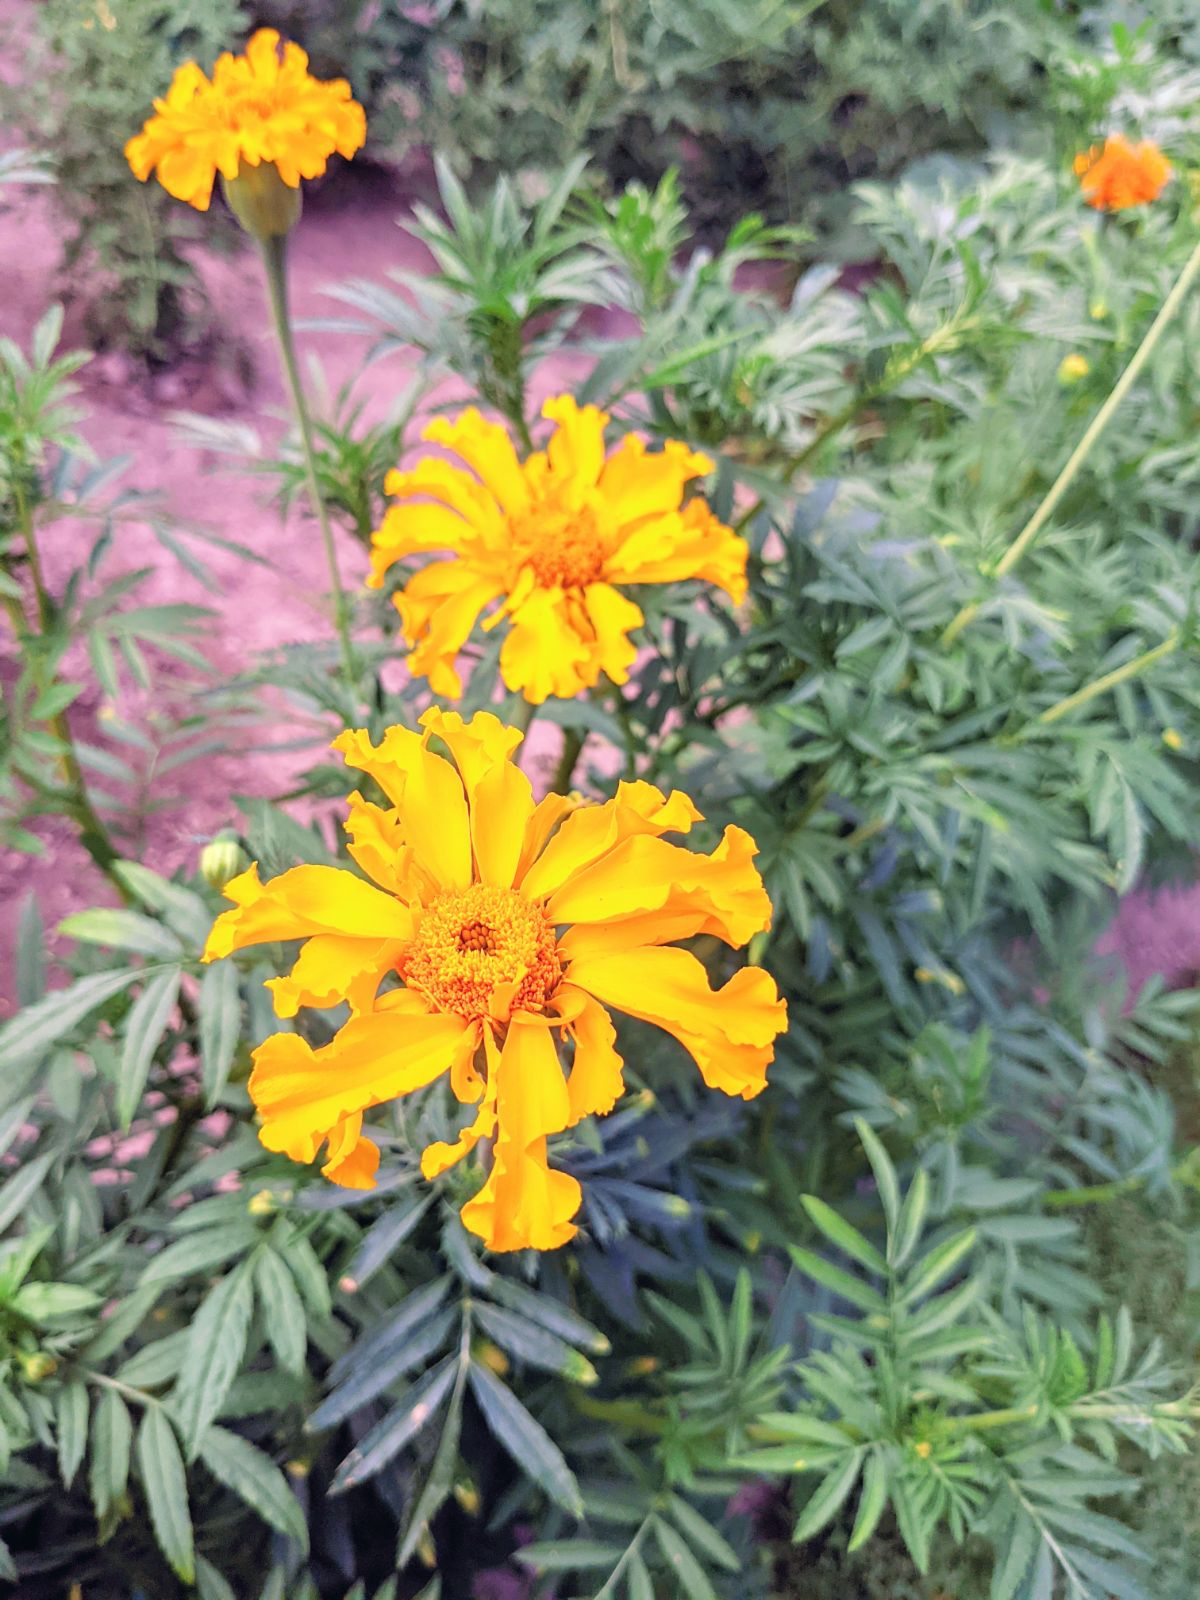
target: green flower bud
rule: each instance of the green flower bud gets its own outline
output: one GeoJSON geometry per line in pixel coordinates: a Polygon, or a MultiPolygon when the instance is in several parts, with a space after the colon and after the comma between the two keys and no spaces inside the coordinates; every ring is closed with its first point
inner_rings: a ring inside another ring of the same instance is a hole
{"type": "Polygon", "coordinates": [[[231,180],[222,177],[222,189],[229,206],[245,231],[260,242],[286,236],[299,220],[302,202],[300,186],[292,187],[286,184],[273,163],[265,161],[253,166],[243,161],[235,178],[231,180]]]}
{"type": "Polygon", "coordinates": [[[226,831],[218,835],[203,848],[200,857],[200,873],[212,888],[220,890],[242,870],[244,863],[240,844],[232,833],[226,831]]]}

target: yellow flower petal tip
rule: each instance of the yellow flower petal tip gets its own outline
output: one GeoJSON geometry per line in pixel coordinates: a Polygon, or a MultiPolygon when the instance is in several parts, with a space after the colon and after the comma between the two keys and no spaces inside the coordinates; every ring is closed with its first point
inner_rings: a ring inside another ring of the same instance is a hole
{"type": "Polygon", "coordinates": [[[1148,140],[1134,145],[1121,134],[1107,136],[1103,148],[1093,147],[1075,156],[1074,167],[1086,203],[1099,211],[1115,212],[1151,202],[1157,199],[1172,175],[1172,167],[1156,144],[1148,140]]]}
{"type": "Polygon", "coordinates": [[[421,1153],[422,1174],[432,1180],[480,1149],[482,1185],[462,1208],[463,1222],[494,1250],[556,1249],[575,1236],[583,1194],[576,1178],[551,1166],[547,1141],[589,1117],[610,1113],[625,1091],[611,1008],[655,1024],[682,1043],[710,1087],[746,1099],[761,1093],[786,1013],[771,976],[745,965],[716,988],[699,959],[676,942],[705,934],[737,949],[769,924],[771,912],[748,834],[732,826],[707,856],[664,837],[688,833],[701,816],[686,795],[628,782],[604,805],[575,804],[554,794],[536,804],[528,779],[512,761],[521,735],[488,712],[470,718],[435,709],[423,716],[421,732],[393,727],[376,743],[354,730],[335,741],[347,762],[373,779],[390,802],[385,808],[352,796],[347,827],[352,858],[374,882],[339,867],[301,865],[264,883],[254,866],[225,886],[232,908],[216,920],[204,954],[210,959],[264,942],[303,940],[292,971],[269,982],[280,1015],[348,1003],[351,1015],[328,1044],[316,1050],[297,1033],[277,1032],[256,1049],[249,1087],[265,1147],[308,1163],[323,1153],[323,1173],[337,1185],[372,1188],[380,1153],[363,1128],[365,1112],[447,1076],[454,1099],[473,1109],[456,1138],[432,1143],[421,1153]]]}
{"type": "Polygon", "coordinates": [[[345,80],[319,81],[309,74],[307,53],[293,42],[282,42],[276,29],[262,28],[251,37],[242,56],[223,53],[216,62],[210,79],[194,61],[182,64],[163,98],[154,101],[154,113],[124,148],[133,175],[144,182],[153,171],[169,194],[203,212],[209,208],[214,181],[219,173],[230,184],[248,170],[269,164],[287,189],[298,190],[301,180],[320,177],[333,153],[351,158],[366,142],[365,114],[345,80]]]}
{"type": "Polygon", "coordinates": [[[458,456],[461,466],[427,456],[410,471],[389,473],[386,488],[393,501],[373,539],[369,586],[380,587],[392,565],[412,555],[434,555],[395,595],[413,674],[426,677],[436,695],[454,699],[463,693],[456,659],[481,616],[485,627],[508,623],[499,663],[505,685],[533,703],[575,695],[606,677],[624,684],[637,651],[629,636],[644,621],[640,608],[622,592],[624,586],[699,580],[723,590],[737,604],[745,598],[748,546],[697,497],[684,502],[689,484],[713,471],[713,461],[673,440],[654,453],[632,434],[606,455],[607,414],[565,395],[547,399],[542,414],[554,427],[545,448],[521,462],[505,429],[470,408],[454,419],[439,416],[427,426],[423,437],[458,456]]]}

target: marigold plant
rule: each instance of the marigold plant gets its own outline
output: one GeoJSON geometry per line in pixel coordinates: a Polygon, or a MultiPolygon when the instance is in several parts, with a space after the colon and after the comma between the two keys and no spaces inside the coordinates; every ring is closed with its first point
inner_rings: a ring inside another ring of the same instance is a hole
{"type": "Polygon", "coordinates": [[[487,712],[471,719],[433,708],[422,718],[424,733],[394,726],[375,747],[363,731],[343,732],[333,746],[385,792],[389,809],[352,794],[347,828],[352,856],[374,884],[336,867],[299,866],[264,884],[253,866],[224,890],[236,907],[216,920],[204,952],[207,961],[267,940],[305,939],[292,973],[270,982],[278,1015],[348,1002],[352,1016],[328,1045],[315,1050],[297,1033],[275,1033],[257,1049],[250,1086],[266,1146],[308,1163],[327,1142],[325,1174],[346,1187],[372,1188],[380,1151],[362,1132],[364,1110],[425,1086],[448,1071],[454,1096],[479,1110],[457,1142],[432,1144],[421,1157],[426,1177],[442,1173],[484,1140],[492,1142],[488,1179],[462,1211],[465,1224],[496,1250],[556,1248],[572,1238],[582,1194],[577,1180],[547,1164],[546,1138],[612,1109],[622,1091],[622,1063],[608,1006],[663,1027],[691,1052],[707,1085],[749,1100],[760,1092],[786,1012],[771,976],[754,967],[740,969],[717,991],[696,956],[672,943],[703,933],[738,949],[769,924],[771,910],[748,834],[732,825],[709,857],[664,840],[666,832],[687,833],[701,816],[687,796],[640,782],[622,784],[608,803],[585,807],[554,793],[535,803],[530,780],[511,760],[521,735],[487,712]],[[574,1047],[565,1077],[554,1033],[574,1047]],[[430,748],[434,737],[450,750],[451,761],[430,748]]]}
{"type": "Polygon", "coordinates": [[[1151,202],[1157,198],[1171,177],[1172,167],[1156,144],[1148,140],[1135,145],[1120,134],[1107,136],[1102,149],[1094,146],[1076,156],[1074,166],[1085,199],[1095,210],[1118,211],[1151,202]]]}
{"type": "Polygon", "coordinates": [[[156,170],[159,182],[173,196],[204,212],[209,208],[216,174],[231,182],[245,169],[270,164],[289,188],[321,175],[334,152],[350,158],[364,145],[366,130],[365,114],[345,80],[320,81],[309,75],[307,52],[291,41],[282,44],[277,30],[264,27],[251,36],[243,57],[224,52],[216,61],[211,81],[195,61],[180,65],[164,98],[155,100],[155,113],[126,145],[126,156],[136,177],[144,182],[156,170]]]}
{"type": "Polygon", "coordinates": [[[620,590],[627,584],[661,584],[694,578],[713,584],[739,603],[745,596],[747,547],[698,497],[683,504],[687,484],[713,471],[712,460],[673,440],[652,454],[636,435],[628,435],[606,459],[604,445],[608,414],[566,395],[547,400],[541,414],[557,426],[546,447],[521,462],[505,430],[471,407],[455,420],[437,418],[426,427],[423,437],[456,453],[470,471],[431,456],[421,459],[412,471],[391,473],[385,488],[396,499],[373,538],[370,586],[380,588],[391,565],[409,555],[446,550],[450,555],[419,570],[396,596],[413,672],[428,678],[435,695],[457,698],[463,691],[455,660],[484,608],[500,602],[483,626],[511,623],[499,657],[504,683],[536,705],[552,695],[567,698],[595,685],[603,672],[615,683],[624,683],[637,652],[628,635],[644,621],[640,607],[620,590]]]}

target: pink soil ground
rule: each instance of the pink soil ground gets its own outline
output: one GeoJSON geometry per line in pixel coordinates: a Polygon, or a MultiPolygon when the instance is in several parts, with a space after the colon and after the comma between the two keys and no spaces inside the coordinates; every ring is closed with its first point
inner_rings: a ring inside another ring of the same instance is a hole
{"type": "MultiPolygon", "coordinates": [[[[154,562],[159,568],[141,598],[157,602],[188,600],[214,607],[203,648],[219,674],[230,677],[250,667],[262,652],[290,643],[329,636],[325,568],[314,526],[298,515],[282,528],[261,481],[178,443],[168,413],[183,408],[253,425],[269,439],[278,433],[285,406],[256,259],[248,250],[230,259],[198,258],[204,280],[228,334],[249,352],[255,375],[249,390],[202,368],[181,370],[151,383],[133,378],[120,360],[105,356],[83,371],[81,384],[88,415],[81,429],[98,457],[132,456],[124,483],[153,493],[174,516],[246,545],[275,564],[268,570],[219,551],[203,553],[223,585],[220,596],[208,596],[133,524],[123,525],[109,571],[154,562]]],[[[402,189],[360,169],[310,201],[292,244],[291,283],[294,312],[301,319],[337,311],[321,289],[350,276],[384,282],[389,268],[422,269],[428,257],[404,228],[409,202],[402,189]]],[[[214,831],[237,820],[231,794],[275,795],[284,785],[279,758],[241,739],[217,757],[189,765],[158,784],[158,794],[181,802],[152,819],[143,858],[164,872],[190,860],[214,831]]],[[[0,212],[0,332],[26,345],[32,328],[63,290],[57,276],[60,241],[50,192],[8,188],[0,212]]],[[[10,995],[17,918],[27,895],[35,892],[49,929],[72,909],[109,898],[65,825],[50,823],[39,830],[46,847],[40,858],[11,854],[0,862],[0,997],[10,995]]],[[[1177,979],[1200,968],[1200,888],[1131,899],[1105,945],[1123,955],[1136,985],[1157,970],[1177,979]]],[[[398,356],[363,370],[365,343],[355,337],[302,334],[302,356],[318,354],[331,389],[357,375],[372,414],[383,410],[412,373],[414,361],[398,356]]],[[[66,523],[49,534],[45,558],[52,588],[79,562],[91,534],[66,523]]],[[[565,386],[580,366],[577,358],[564,356],[538,373],[540,395],[565,386]]],[[[362,549],[351,539],[339,540],[340,565],[347,583],[358,583],[366,570],[362,549]]],[[[74,712],[82,728],[102,727],[106,709],[91,695],[74,712]]],[[[68,316],[66,343],[83,343],[78,320],[68,316]]],[[[143,709],[132,701],[117,708],[133,721],[143,709]]],[[[11,0],[0,0],[0,23],[12,15],[11,0]]]]}

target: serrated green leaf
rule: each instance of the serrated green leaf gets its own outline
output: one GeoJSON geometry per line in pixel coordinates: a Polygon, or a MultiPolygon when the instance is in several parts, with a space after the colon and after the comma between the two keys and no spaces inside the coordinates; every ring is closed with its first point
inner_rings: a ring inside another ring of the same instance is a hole
{"type": "Polygon", "coordinates": [[[122,1126],[128,1129],[140,1105],[153,1058],[176,1007],[181,980],[181,971],[177,968],[158,972],[147,981],[131,1008],[126,1020],[117,1091],[117,1113],[122,1126]]]}
{"type": "Polygon", "coordinates": [[[413,1383],[398,1402],[361,1440],[340,1465],[330,1487],[330,1493],[336,1495],[365,1481],[383,1468],[429,1423],[448,1394],[456,1373],[456,1364],[448,1358],[413,1383]]]}
{"type": "Polygon", "coordinates": [[[886,1302],[878,1292],[846,1271],[805,1249],[789,1245],[789,1252],[798,1268],[809,1277],[869,1314],[884,1315],[887,1310],[886,1302]]]}
{"type": "Polygon", "coordinates": [[[863,1485],[855,1521],[847,1548],[851,1553],[862,1547],[874,1534],[887,1503],[888,1493],[888,1473],[885,1459],[881,1451],[875,1449],[868,1456],[863,1473],[863,1485]]]}
{"type": "Polygon", "coordinates": [[[5,1072],[16,1063],[43,1053],[70,1032],[76,1024],[143,975],[143,970],[130,969],[91,974],[62,989],[52,991],[41,1000],[18,1013],[0,1029],[0,1072],[5,1072]]]}
{"type": "Polygon", "coordinates": [[[455,1381],[444,1416],[438,1446],[419,1495],[412,1505],[405,1528],[397,1549],[396,1566],[401,1569],[410,1561],[429,1523],[452,1490],[461,1436],[465,1372],[460,1357],[455,1374],[455,1381]]]}
{"type": "Polygon", "coordinates": [[[298,1544],[307,1553],[308,1543],[307,1524],[303,1509],[290,1488],[284,1475],[267,1454],[232,1430],[211,1425],[200,1442],[199,1457],[214,1476],[234,1493],[272,1528],[298,1544]]]}
{"type": "Polygon", "coordinates": [[[186,1352],[171,1402],[189,1460],[194,1459],[201,1447],[206,1431],[217,1414],[239,1368],[245,1351],[253,1305],[250,1261],[241,1263],[208,1293],[192,1320],[186,1352]]]}
{"type": "Polygon", "coordinates": [[[850,1494],[862,1468],[863,1452],[862,1448],[849,1451],[840,1464],[829,1471],[803,1509],[793,1534],[793,1542],[804,1543],[832,1521],[850,1494]]]}
{"type": "Polygon", "coordinates": [[[692,1505],[677,1494],[672,1494],[668,1502],[668,1514],[673,1518],[681,1532],[692,1546],[701,1550],[712,1561],[729,1571],[738,1571],[742,1564],[741,1559],[729,1544],[692,1505]]]}
{"type": "Polygon", "coordinates": [[[928,1208],[929,1180],[925,1168],[917,1168],[903,1203],[895,1229],[889,1232],[887,1259],[893,1269],[900,1270],[908,1259],[919,1240],[923,1230],[928,1208]]]}
{"type": "Polygon", "coordinates": [[[653,1533],[664,1559],[678,1582],[681,1593],[691,1600],[717,1600],[716,1593],[708,1576],[698,1560],[680,1535],[663,1518],[654,1518],[653,1533]]]}
{"type": "Polygon", "coordinates": [[[583,1507],[578,1484],[559,1447],[517,1397],[486,1368],[472,1361],[468,1374],[472,1391],[490,1430],[522,1471],[541,1487],[552,1500],[577,1517],[583,1516],[583,1507]]]}
{"type": "Polygon", "coordinates": [[[255,1264],[255,1283],[261,1306],[263,1323],[270,1343],[284,1368],[296,1374],[303,1373],[308,1342],[306,1314],[293,1279],[285,1264],[274,1251],[265,1248],[258,1254],[255,1264]]]}
{"type": "Polygon", "coordinates": [[[89,1486],[98,1522],[103,1525],[111,1512],[121,1501],[127,1489],[133,1433],[132,1422],[128,1408],[120,1393],[114,1389],[104,1388],[96,1402],[92,1422],[89,1469],[89,1486]]]}
{"type": "Polygon", "coordinates": [[[207,967],[201,980],[198,999],[200,1046],[205,1103],[209,1108],[214,1105],[225,1085],[235,1057],[241,1029],[241,1005],[238,973],[235,965],[228,961],[220,961],[207,967]]]}
{"type": "Polygon", "coordinates": [[[73,1379],[61,1388],[56,1407],[56,1420],[59,1466],[63,1484],[69,1489],[81,1463],[87,1445],[89,1421],[89,1399],[86,1385],[82,1380],[73,1379]]]}
{"type": "Polygon", "coordinates": [[[935,1247],[915,1265],[904,1284],[901,1301],[905,1305],[915,1304],[937,1287],[974,1248],[977,1236],[975,1228],[968,1228],[935,1247]]]}
{"type": "Polygon", "coordinates": [[[584,1539],[566,1539],[534,1543],[520,1548],[515,1553],[515,1559],[521,1564],[541,1573],[594,1570],[614,1566],[620,1559],[624,1552],[621,1546],[584,1539]]]}
{"type": "Polygon", "coordinates": [[[481,1303],[476,1307],[476,1319],[480,1327],[510,1354],[534,1367],[557,1373],[571,1381],[587,1385],[596,1383],[598,1375],[591,1363],[583,1354],[544,1328],[501,1308],[481,1303]]]}
{"type": "Polygon", "coordinates": [[[53,1152],[44,1152],[39,1155],[27,1160],[0,1189],[0,1232],[4,1231],[23,1212],[44,1181],[54,1161],[53,1152]]]}
{"type": "Polygon", "coordinates": [[[810,1218],[826,1239],[876,1275],[887,1277],[887,1264],[882,1254],[860,1233],[827,1204],[815,1196],[802,1194],[801,1201],[810,1218]]]}
{"type": "Polygon", "coordinates": [[[147,1408],[137,1435],[136,1452],[139,1474],[148,1503],[155,1537],[166,1559],[183,1582],[192,1584],[195,1574],[194,1543],[183,1460],[174,1432],[161,1406],[153,1405],[147,1408]]]}
{"type": "Polygon", "coordinates": [[[172,961],[181,958],[183,949],[177,936],[154,919],[137,912],[118,908],[91,908],[69,915],[59,923],[58,933],[83,942],[96,944],[172,961]]]}

